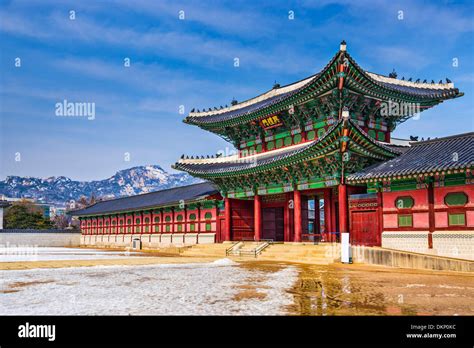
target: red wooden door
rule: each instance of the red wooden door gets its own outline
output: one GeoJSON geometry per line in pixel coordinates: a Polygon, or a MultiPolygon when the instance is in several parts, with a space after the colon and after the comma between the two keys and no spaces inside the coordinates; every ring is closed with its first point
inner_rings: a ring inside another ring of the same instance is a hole
{"type": "Polygon", "coordinates": [[[262,238],[265,239],[270,239],[274,240],[276,236],[276,229],[275,212],[275,208],[263,208],[262,211],[262,238]]]}
{"type": "Polygon", "coordinates": [[[218,233],[216,237],[216,242],[222,242],[224,238],[223,239],[223,234],[226,228],[226,222],[224,218],[219,218],[219,228],[218,233]]]}
{"type": "Polygon", "coordinates": [[[231,241],[250,240],[254,240],[254,228],[253,205],[253,201],[239,200],[234,200],[232,203],[232,209],[231,216],[232,220],[231,225],[231,241]]]}
{"type": "Polygon", "coordinates": [[[350,227],[351,243],[354,245],[365,245],[370,246],[377,245],[378,241],[377,237],[379,232],[379,220],[377,211],[373,210],[368,211],[355,211],[351,212],[350,227]]]}
{"type": "Polygon", "coordinates": [[[275,241],[284,241],[284,207],[270,207],[268,208],[262,208],[262,239],[271,239],[275,241]]]}
{"type": "Polygon", "coordinates": [[[284,241],[284,208],[282,207],[278,207],[280,208],[275,208],[275,226],[276,230],[275,233],[275,241],[284,241]]]}

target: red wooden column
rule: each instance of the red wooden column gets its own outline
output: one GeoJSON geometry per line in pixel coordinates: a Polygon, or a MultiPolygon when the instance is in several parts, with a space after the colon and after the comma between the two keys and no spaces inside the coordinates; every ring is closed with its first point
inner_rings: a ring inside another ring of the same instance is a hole
{"type": "Polygon", "coordinates": [[[431,250],[433,247],[433,233],[435,230],[435,222],[434,201],[434,187],[433,182],[429,182],[428,187],[428,194],[429,216],[429,225],[428,246],[431,250]]]}
{"type": "Polygon", "coordinates": [[[184,225],[183,232],[186,233],[188,232],[188,228],[187,227],[188,223],[187,212],[188,214],[186,207],[184,209],[184,215],[183,219],[184,225]]]}
{"type": "Polygon", "coordinates": [[[379,220],[378,225],[379,227],[377,233],[377,246],[381,246],[381,241],[383,229],[383,194],[382,190],[377,192],[378,206],[378,218],[379,220]]]}
{"type": "Polygon", "coordinates": [[[290,229],[291,227],[290,216],[290,208],[289,206],[290,202],[289,202],[291,198],[287,193],[285,197],[284,216],[284,241],[287,242],[291,242],[290,237],[291,237],[291,233],[290,229]]]}
{"type": "Polygon", "coordinates": [[[140,230],[140,234],[143,234],[144,232],[144,214],[142,210],[140,213],[140,224],[141,222],[140,230]]]}
{"type": "Polygon", "coordinates": [[[173,207],[171,210],[171,226],[170,231],[171,233],[175,233],[176,232],[175,229],[175,211],[173,207]]]}
{"type": "Polygon", "coordinates": [[[262,219],[261,200],[261,196],[257,194],[254,197],[254,236],[256,241],[260,241],[261,237],[262,229],[262,219]]]}
{"type": "MultiPolygon", "coordinates": [[[[159,221],[159,229],[160,233],[164,233],[165,228],[164,221],[164,217],[163,210],[160,210],[159,213],[160,218],[159,221]]],[[[160,239],[161,241],[161,236],[160,239]]]]}
{"type": "Polygon", "coordinates": [[[348,232],[348,217],[347,196],[347,186],[344,184],[339,184],[338,189],[339,197],[338,201],[339,207],[339,233],[348,232]]]}
{"type": "Polygon", "coordinates": [[[201,212],[200,205],[198,205],[197,208],[197,233],[200,233],[201,231],[201,212]]]}
{"type": "Polygon", "coordinates": [[[333,215],[332,208],[332,189],[327,187],[324,191],[324,208],[325,230],[325,240],[333,242],[332,238],[332,234],[330,234],[330,232],[334,232],[333,229],[334,229],[332,225],[332,213],[333,215]]]}
{"type": "Polygon", "coordinates": [[[294,194],[294,242],[301,242],[302,238],[302,225],[301,196],[301,192],[295,189],[294,194]]]}
{"type": "Polygon", "coordinates": [[[319,196],[316,195],[314,199],[315,205],[314,220],[315,218],[314,222],[313,227],[314,225],[314,233],[317,234],[321,234],[320,217],[320,208],[319,201],[320,203],[319,196]]]}
{"type": "Polygon", "coordinates": [[[231,203],[230,199],[226,197],[224,202],[225,206],[225,227],[223,239],[225,241],[230,241],[231,239],[231,203]]]}

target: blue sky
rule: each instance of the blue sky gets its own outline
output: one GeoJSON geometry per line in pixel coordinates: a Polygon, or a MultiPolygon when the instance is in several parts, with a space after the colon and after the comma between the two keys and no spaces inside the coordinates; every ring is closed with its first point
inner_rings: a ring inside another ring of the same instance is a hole
{"type": "Polygon", "coordinates": [[[283,85],[306,77],[320,70],[336,52],[342,39],[347,40],[349,52],[364,69],[383,74],[396,70],[399,76],[436,80],[450,78],[466,96],[442,104],[421,114],[421,118],[401,124],[393,135],[397,137],[416,135],[426,138],[473,131],[474,87],[473,1],[346,1],[342,0],[298,1],[158,1],[146,0],[124,1],[0,1],[0,112],[1,180],[10,175],[49,177],[63,175],[79,180],[101,179],[111,176],[118,170],[145,164],[160,164],[167,170],[183,154],[212,154],[231,146],[217,136],[181,122],[184,116],[178,112],[181,104],[186,111],[229,104],[232,99],[245,100],[270,89],[275,81],[283,85]],[[64,100],[75,102],[94,102],[97,109],[94,121],[83,117],[59,117],[55,115],[55,104],[64,100]],[[15,67],[15,58],[21,58],[21,67],[15,67]],[[234,67],[234,58],[240,58],[240,67],[234,67]],[[126,58],[130,58],[130,67],[123,66],[126,58]],[[75,11],[75,20],[70,19],[70,10],[75,11]],[[289,20],[289,11],[293,11],[295,19],[289,20]],[[184,20],[179,20],[180,11],[184,11],[184,20]],[[453,66],[453,59],[457,59],[459,66],[453,66]]]}

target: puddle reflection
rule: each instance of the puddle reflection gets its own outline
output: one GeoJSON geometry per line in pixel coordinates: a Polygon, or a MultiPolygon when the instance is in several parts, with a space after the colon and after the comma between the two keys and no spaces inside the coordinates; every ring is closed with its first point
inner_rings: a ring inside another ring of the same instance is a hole
{"type": "Polygon", "coordinates": [[[467,284],[472,284],[474,277],[466,274],[439,274],[410,270],[376,270],[358,269],[357,265],[352,265],[348,268],[325,266],[301,266],[298,280],[290,291],[294,297],[294,304],[289,307],[289,314],[322,316],[329,315],[472,315],[474,310],[474,289],[467,284]],[[451,283],[449,288],[440,285],[451,283]]]}

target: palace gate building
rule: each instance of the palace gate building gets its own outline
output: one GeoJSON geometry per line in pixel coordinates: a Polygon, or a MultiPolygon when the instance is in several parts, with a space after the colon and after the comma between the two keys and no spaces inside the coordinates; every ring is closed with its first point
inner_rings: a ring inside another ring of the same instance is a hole
{"type": "Polygon", "coordinates": [[[463,96],[450,80],[435,82],[398,78],[394,72],[387,76],[364,71],[346,51],[346,43],[342,42],[339,50],[320,72],[305,79],[286,86],[275,85],[270,91],[240,103],[233,100],[230,106],[191,111],[184,122],[214,133],[229,141],[237,150],[234,155],[182,156],[173,167],[202,179],[205,183],[131,197],[102,202],[74,213],[80,217],[86,244],[109,243],[109,238],[127,244],[135,235],[144,236],[145,243],[191,243],[212,242],[248,240],[270,240],[284,242],[337,242],[341,232],[349,232],[352,244],[385,247],[404,250],[435,253],[442,255],[472,258],[474,231],[474,196],[472,171],[474,162],[474,133],[424,141],[395,139],[391,135],[397,125],[446,100],[463,96]]]}

